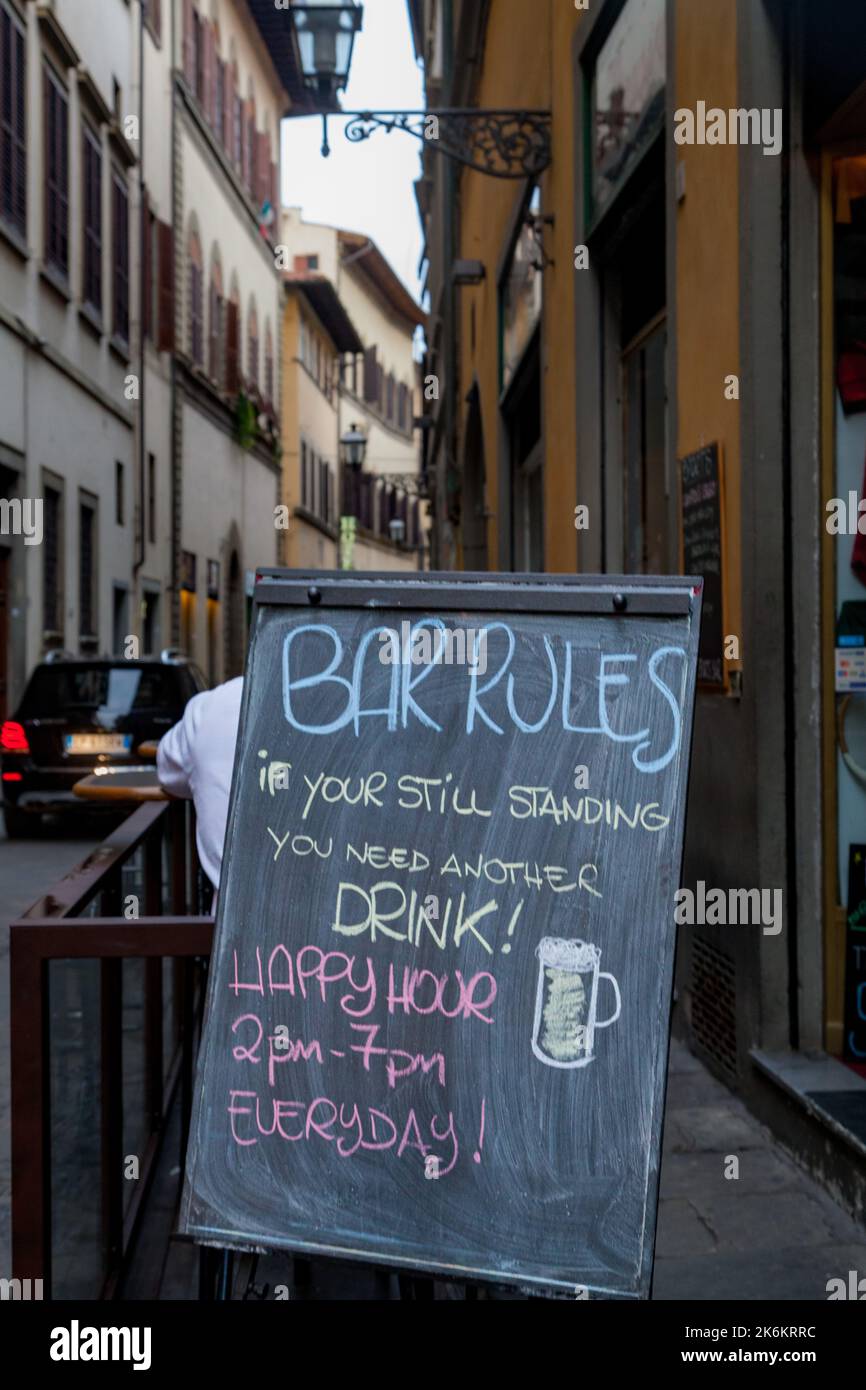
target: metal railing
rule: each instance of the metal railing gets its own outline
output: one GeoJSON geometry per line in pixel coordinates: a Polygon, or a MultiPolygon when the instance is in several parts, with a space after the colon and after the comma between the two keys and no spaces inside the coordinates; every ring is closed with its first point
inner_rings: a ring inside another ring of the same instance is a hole
{"type": "Polygon", "coordinates": [[[394,520],[402,520],[404,527],[403,542],[409,548],[416,548],[421,538],[419,503],[417,497],[410,496],[403,487],[396,486],[372,473],[356,473],[348,465],[344,465],[342,475],[342,514],[355,516],[360,527],[380,539],[391,541],[390,523],[394,520]]]}
{"type": "Polygon", "coordinates": [[[60,1294],[110,1298],[120,1293],[137,1240],[175,1098],[180,1100],[180,1174],[188,1131],[204,957],[209,957],[214,919],[204,910],[204,885],[195,850],[194,813],[190,802],[143,804],[85,859],[10,926],[12,1145],[12,1259],[14,1278],[43,1280],[44,1297],[57,1296],[54,1275],[60,1265],[60,1294]],[[65,1206],[67,1214],[55,1232],[54,1214],[65,1206]]]}

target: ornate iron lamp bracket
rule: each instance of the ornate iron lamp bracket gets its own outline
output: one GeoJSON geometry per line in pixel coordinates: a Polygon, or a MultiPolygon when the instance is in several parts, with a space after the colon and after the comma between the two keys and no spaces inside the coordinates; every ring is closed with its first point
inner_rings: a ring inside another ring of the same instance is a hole
{"type": "Polygon", "coordinates": [[[366,111],[322,113],[324,130],[322,154],[329,154],[327,127],[328,114],[348,116],[345,135],[353,144],[366,140],[379,129],[389,133],[397,129],[413,136],[435,151],[481,173],[500,178],[513,179],[537,176],[547,168],[551,160],[550,136],[551,116],[549,111],[533,109],[515,110],[450,108],[430,111],[366,111]]]}

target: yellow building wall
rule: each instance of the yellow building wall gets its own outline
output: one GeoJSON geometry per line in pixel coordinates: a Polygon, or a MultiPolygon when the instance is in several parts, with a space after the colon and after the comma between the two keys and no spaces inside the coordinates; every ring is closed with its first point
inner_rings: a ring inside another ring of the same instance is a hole
{"type": "MultiPolygon", "coordinates": [[[[576,565],[576,534],[573,523],[576,500],[576,426],[573,383],[574,319],[572,220],[574,173],[571,38],[581,12],[556,0],[527,5],[526,0],[492,0],[487,28],[481,74],[475,99],[479,107],[534,107],[551,109],[553,162],[541,180],[542,214],[554,214],[555,226],[544,228],[545,249],[555,263],[544,271],[544,307],[542,338],[542,412],[544,439],[545,566],[549,571],[574,572],[576,565]]],[[[500,180],[466,170],[461,177],[461,258],[482,260],[487,270],[482,285],[458,289],[457,309],[461,341],[459,443],[465,430],[465,397],[476,377],[480,389],[485,453],[489,568],[497,568],[500,503],[498,492],[499,407],[498,370],[499,344],[497,269],[507,244],[515,209],[524,192],[522,180],[500,180]]]]}
{"type": "MultiPolygon", "coordinates": [[[[742,633],[740,459],[739,402],[725,398],[725,377],[739,374],[739,336],[738,145],[694,145],[674,146],[685,175],[685,197],[678,203],[676,217],[676,336],[677,458],[715,441],[719,441],[725,477],[726,634],[742,633]]],[[[697,6],[690,0],[676,0],[675,107],[695,110],[698,99],[725,110],[737,107],[736,0],[719,0],[718,4],[697,6]]],[[[742,664],[731,660],[728,667],[737,668],[742,664]]]]}
{"type": "Polygon", "coordinates": [[[296,509],[301,503],[300,444],[302,432],[321,454],[332,460],[336,443],[336,412],[321,396],[313,382],[308,378],[299,360],[300,310],[298,295],[289,293],[286,297],[283,313],[282,432],[282,501],[289,509],[289,529],[281,533],[282,550],[281,563],[293,568],[318,568],[331,569],[337,567],[337,544],[320,529],[296,516],[296,509]]]}

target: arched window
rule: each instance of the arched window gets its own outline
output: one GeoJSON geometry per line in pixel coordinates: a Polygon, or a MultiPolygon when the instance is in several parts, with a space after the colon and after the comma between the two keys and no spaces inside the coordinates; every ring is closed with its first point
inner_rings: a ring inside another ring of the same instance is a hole
{"type": "Polygon", "coordinates": [[[250,305],[248,320],[248,375],[250,384],[255,389],[259,388],[259,332],[257,310],[254,300],[250,305]]]}
{"type": "Polygon", "coordinates": [[[212,116],[214,130],[220,143],[225,147],[226,139],[226,79],[227,65],[223,55],[223,49],[217,5],[212,3],[211,10],[214,39],[214,54],[212,116]]]}
{"type": "Polygon", "coordinates": [[[265,381],[264,386],[266,401],[275,408],[275,381],[274,360],[273,339],[270,321],[266,324],[265,345],[265,381]]]}
{"type": "Polygon", "coordinates": [[[200,366],[204,365],[203,281],[203,270],[202,249],[197,231],[194,226],[190,231],[189,244],[189,345],[190,355],[194,363],[200,366]]]}
{"type": "Polygon", "coordinates": [[[231,290],[226,315],[226,388],[230,395],[235,395],[240,388],[241,361],[240,356],[241,334],[240,298],[236,276],[231,279],[231,290]]]}
{"type": "Polygon", "coordinates": [[[244,179],[248,190],[252,192],[255,187],[256,177],[257,136],[256,129],[256,105],[253,84],[251,78],[248,85],[248,99],[246,105],[246,120],[244,136],[243,165],[244,179]]]}
{"type": "Polygon", "coordinates": [[[240,82],[238,65],[235,50],[234,39],[230,47],[228,128],[229,133],[228,144],[229,152],[236,169],[240,170],[242,165],[243,125],[243,104],[240,92],[240,82]]]}
{"type": "Polygon", "coordinates": [[[218,249],[214,247],[211,258],[211,268],[209,292],[209,340],[208,367],[209,375],[220,388],[225,382],[226,357],[225,346],[225,302],[221,262],[218,249]]]}

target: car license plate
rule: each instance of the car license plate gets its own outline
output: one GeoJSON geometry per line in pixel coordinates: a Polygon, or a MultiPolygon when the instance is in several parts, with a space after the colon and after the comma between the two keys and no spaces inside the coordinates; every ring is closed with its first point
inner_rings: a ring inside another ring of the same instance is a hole
{"type": "Polygon", "coordinates": [[[132,735],[83,733],[65,735],[64,740],[65,751],[70,754],[77,755],[102,754],[119,754],[128,752],[132,745],[132,735]]]}

